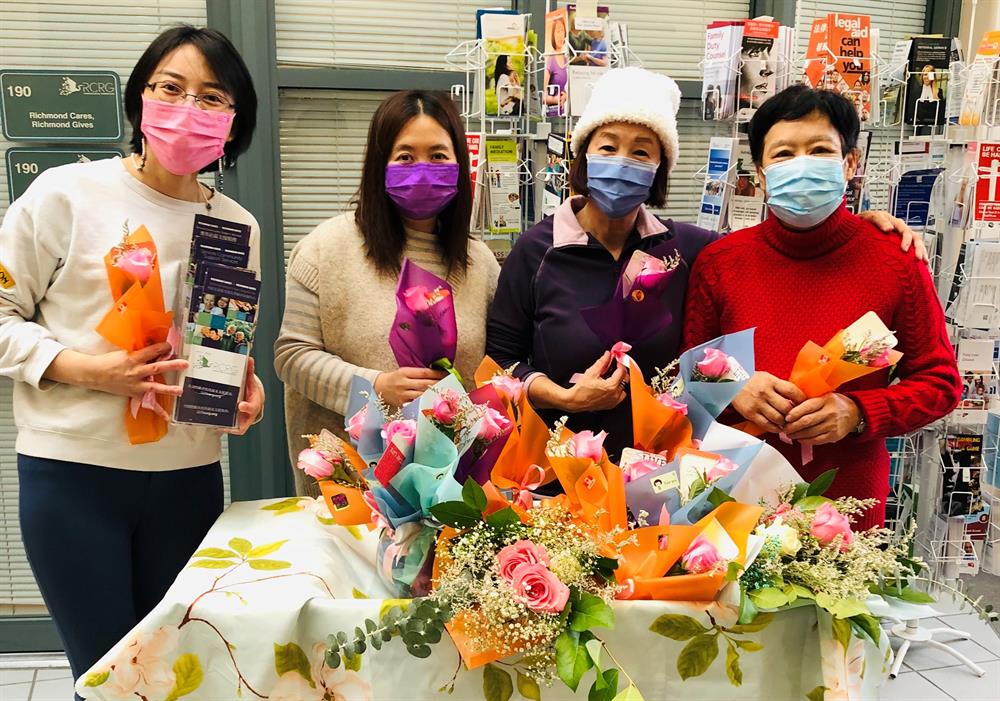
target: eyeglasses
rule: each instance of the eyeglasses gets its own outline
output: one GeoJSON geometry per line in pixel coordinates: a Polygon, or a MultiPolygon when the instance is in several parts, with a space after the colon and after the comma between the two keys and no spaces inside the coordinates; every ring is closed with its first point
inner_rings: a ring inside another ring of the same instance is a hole
{"type": "Polygon", "coordinates": [[[235,104],[228,96],[215,92],[205,92],[196,94],[187,92],[174,82],[166,81],[146,83],[146,88],[150,89],[158,99],[166,102],[177,103],[185,101],[187,97],[193,97],[196,103],[204,109],[211,111],[226,111],[235,108],[235,104]]]}

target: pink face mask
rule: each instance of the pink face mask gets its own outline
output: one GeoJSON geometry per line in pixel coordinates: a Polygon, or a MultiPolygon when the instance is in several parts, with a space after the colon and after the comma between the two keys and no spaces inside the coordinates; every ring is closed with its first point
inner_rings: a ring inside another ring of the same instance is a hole
{"type": "Polygon", "coordinates": [[[141,131],[157,159],[173,175],[185,175],[196,173],[223,155],[226,142],[235,114],[227,112],[213,112],[183,103],[169,103],[142,96],[143,108],[141,123],[141,131]]]}

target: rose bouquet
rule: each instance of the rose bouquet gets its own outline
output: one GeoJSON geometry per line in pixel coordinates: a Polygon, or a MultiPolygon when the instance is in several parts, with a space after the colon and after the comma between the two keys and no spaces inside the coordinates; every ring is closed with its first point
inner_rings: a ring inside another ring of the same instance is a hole
{"type": "Polygon", "coordinates": [[[754,373],[753,328],[725,335],[685,351],[678,360],[678,379],[674,391],[680,390],[680,399],[688,408],[688,416],[692,424],[694,438],[703,438],[709,427],[739,392],[754,373]]]}
{"type": "Polygon", "coordinates": [[[406,259],[403,264],[397,286],[397,311],[389,337],[389,343],[399,367],[420,367],[441,369],[453,374],[458,380],[462,380],[454,366],[457,344],[457,327],[452,289],[446,281],[406,259]]]}
{"type": "Polygon", "coordinates": [[[298,454],[296,467],[317,481],[334,521],[340,525],[355,525],[371,523],[370,500],[366,500],[367,483],[363,476],[365,465],[354,448],[324,428],[320,434],[304,436],[311,446],[298,454]]]}

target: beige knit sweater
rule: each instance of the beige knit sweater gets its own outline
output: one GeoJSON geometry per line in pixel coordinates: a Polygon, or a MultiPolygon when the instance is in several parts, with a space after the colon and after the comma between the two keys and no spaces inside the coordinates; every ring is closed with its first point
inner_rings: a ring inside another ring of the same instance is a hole
{"type": "MultiPolygon", "coordinates": [[[[275,368],[285,387],[285,415],[290,458],[294,464],[297,454],[307,445],[301,436],[326,428],[345,438],[344,419],[352,378],[358,374],[373,382],[380,371],[392,371],[398,367],[387,341],[396,310],[396,276],[379,274],[365,254],[362,235],[356,227],[353,211],[324,221],[296,245],[288,263],[285,311],[281,330],[275,345],[275,368]]],[[[456,365],[468,383],[485,353],[486,319],[499,276],[499,266],[491,252],[481,241],[469,241],[469,268],[465,275],[448,279],[454,291],[459,342],[456,365]]],[[[445,269],[432,235],[407,229],[407,245],[403,256],[443,278],[445,269]]],[[[312,480],[294,469],[297,494],[319,494],[312,480]]]]}

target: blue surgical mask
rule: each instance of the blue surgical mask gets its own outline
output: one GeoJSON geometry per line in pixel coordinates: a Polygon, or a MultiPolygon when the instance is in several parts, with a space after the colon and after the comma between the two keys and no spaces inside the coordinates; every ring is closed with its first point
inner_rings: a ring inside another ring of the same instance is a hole
{"type": "Polygon", "coordinates": [[[645,202],[649,198],[650,190],[658,168],[658,164],[648,163],[621,156],[607,156],[599,154],[587,154],[588,187],[590,199],[611,219],[623,218],[645,202]]]}
{"type": "Polygon", "coordinates": [[[820,224],[842,204],[846,186],[843,160],[833,158],[804,155],[770,165],[764,171],[768,208],[785,224],[796,229],[810,229],[820,224]]]}

